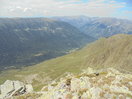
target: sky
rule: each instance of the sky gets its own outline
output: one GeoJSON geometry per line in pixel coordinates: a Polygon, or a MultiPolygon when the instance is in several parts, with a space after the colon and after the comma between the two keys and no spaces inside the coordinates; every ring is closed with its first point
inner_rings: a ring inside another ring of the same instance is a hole
{"type": "Polygon", "coordinates": [[[119,18],[130,19],[132,20],[132,0],[0,0],[0,17],[40,17],[63,16],[78,16],[82,15],[92,17],[115,17],[119,18]]]}

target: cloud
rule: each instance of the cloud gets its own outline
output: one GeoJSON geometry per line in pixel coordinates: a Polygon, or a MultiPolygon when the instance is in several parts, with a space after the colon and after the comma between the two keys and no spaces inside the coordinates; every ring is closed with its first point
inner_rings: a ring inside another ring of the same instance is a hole
{"type": "Polygon", "coordinates": [[[32,8],[25,8],[24,7],[23,12],[29,11],[27,10],[32,10],[32,8]]]}
{"type": "Polygon", "coordinates": [[[18,9],[22,9],[23,8],[19,6],[15,7],[18,9]]]}
{"type": "Polygon", "coordinates": [[[107,17],[112,16],[112,15],[118,8],[122,8],[125,7],[125,3],[118,3],[114,0],[90,0],[87,2],[82,1],[84,0],[2,0],[0,6],[0,16],[5,16],[14,17],[12,16],[18,17],[35,16],[74,16],[79,15],[96,16],[100,16],[107,17]]]}
{"type": "Polygon", "coordinates": [[[124,11],[125,14],[132,14],[132,11],[124,11]]]}

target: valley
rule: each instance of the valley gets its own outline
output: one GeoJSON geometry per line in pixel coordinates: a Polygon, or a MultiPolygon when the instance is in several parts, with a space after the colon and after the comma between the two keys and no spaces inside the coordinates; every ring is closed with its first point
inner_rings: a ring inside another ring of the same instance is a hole
{"type": "Polygon", "coordinates": [[[0,51],[0,70],[8,69],[13,68],[18,68],[26,66],[35,64],[40,62],[46,60],[67,54],[70,51],[75,49],[80,48],[87,44],[87,43],[91,42],[95,40],[94,38],[86,35],[81,32],[76,28],[69,24],[68,23],[54,20],[45,18],[1,18],[0,21],[0,46],[1,44],[0,51]]]}

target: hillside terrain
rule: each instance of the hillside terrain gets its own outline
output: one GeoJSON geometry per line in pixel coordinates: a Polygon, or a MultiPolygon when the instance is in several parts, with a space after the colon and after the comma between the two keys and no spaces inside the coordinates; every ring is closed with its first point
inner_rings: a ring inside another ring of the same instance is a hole
{"type": "Polygon", "coordinates": [[[74,50],[83,46],[88,43],[93,41],[94,39],[91,37],[86,35],[81,32],[76,28],[69,24],[64,22],[52,20],[53,19],[39,18],[0,18],[0,68],[1,66],[0,71],[1,69],[16,68],[20,68],[20,66],[26,65],[32,65],[48,59],[49,59],[66,54],[67,53],[71,50],[74,50]]]}
{"type": "Polygon", "coordinates": [[[22,69],[6,71],[1,73],[0,76],[0,82],[1,84],[8,79],[11,80],[18,80],[30,83],[34,86],[35,90],[40,90],[42,87],[43,86],[53,80],[57,80],[61,77],[67,74],[67,72],[75,73],[79,73],[82,69],[87,69],[85,68],[91,67],[95,69],[100,69],[113,67],[118,70],[125,73],[132,73],[132,35],[123,34],[119,34],[108,38],[102,38],[92,43],[80,50],[74,52],[70,54],[53,59],[46,61],[30,67],[26,67],[22,69]]]}
{"type": "Polygon", "coordinates": [[[67,17],[63,16],[65,17],[55,17],[54,19],[63,21],[69,23],[74,26],[78,28],[81,31],[86,34],[91,36],[95,38],[106,37],[112,36],[113,35],[122,33],[127,34],[132,34],[132,21],[130,20],[123,19],[111,18],[105,18],[93,17],[79,16],[67,17]]]}

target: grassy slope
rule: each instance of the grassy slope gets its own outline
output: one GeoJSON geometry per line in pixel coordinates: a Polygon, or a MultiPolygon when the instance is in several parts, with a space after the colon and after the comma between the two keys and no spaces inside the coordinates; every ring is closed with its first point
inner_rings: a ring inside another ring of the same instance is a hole
{"type": "Polygon", "coordinates": [[[34,74],[40,74],[33,80],[33,84],[36,89],[40,89],[43,85],[47,83],[44,79],[46,78],[44,77],[49,77],[52,79],[58,78],[60,76],[66,72],[70,72],[77,73],[84,69],[88,67],[92,67],[96,69],[99,68],[116,67],[114,68],[120,69],[124,71],[127,71],[132,72],[132,35],[119,34],[109,38],[103,38],[91,44],[80,50],[64,56],[47,61],[41,63],[34,66],[24,68],[20,70],[12,70],[5,72],[3,72],[0,76],[0,83],[3,83],[4,80],[9,79],[15,79],[22,80],[29,75],[34,74]]]}

